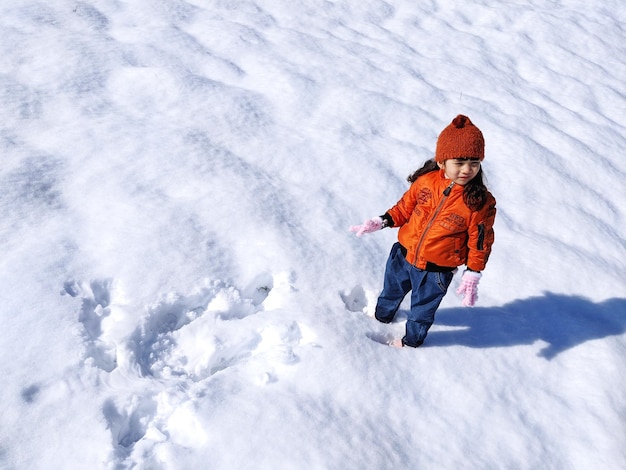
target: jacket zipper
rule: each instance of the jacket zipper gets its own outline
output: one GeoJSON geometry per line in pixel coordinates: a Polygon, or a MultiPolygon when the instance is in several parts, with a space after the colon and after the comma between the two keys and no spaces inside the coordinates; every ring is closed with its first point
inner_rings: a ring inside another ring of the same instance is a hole
{"type": "Polygon", "coordinates": [[[442,198],[425,228],[421,236],[417,246],[413,265],[417,267],[417,263],[420,249],[426,236],[428,232],[432,226],[437,216],[441,210],[455,183],[453,181],[443,192],[444,197],[442,198]]]}

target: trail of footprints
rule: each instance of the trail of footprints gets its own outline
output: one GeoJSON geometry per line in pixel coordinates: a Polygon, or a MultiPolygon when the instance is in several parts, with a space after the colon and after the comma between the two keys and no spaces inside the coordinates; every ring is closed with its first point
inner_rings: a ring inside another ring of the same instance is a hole
{"type": "Polygon", "coordinates": [[[78,317],[84,343],[83,364],[97,368],[106,373],[108,385],[117,391],[103,402],[102,411],[112,435],[113,451],[112,460],[117,469],[132,466],[132,455],[151,440],[165,439],[164,425],[179,406],[193,399],[194,388],[208,388],[213,377],[233,367],[248,367],[256,371],[254,379],[259,386],[280,380],[277,370],[299,362],[294,348],[310,341],[310,332],[303,325],[280,317],[280,300],[293,289],[288,276],[278,277],[265,273],[258,276],[244,289],[240,290],[219,281],[212,282],[190,295],[171,294],[138,314],[136,319],[131,318],[131,314],[116,306],[114,283],[109,278],[87,282],[69,281],[65,283],[62,294],[82,299],[78,317]],[[120,330],[120,325],[127,325],[127,331],[120,330]]]}

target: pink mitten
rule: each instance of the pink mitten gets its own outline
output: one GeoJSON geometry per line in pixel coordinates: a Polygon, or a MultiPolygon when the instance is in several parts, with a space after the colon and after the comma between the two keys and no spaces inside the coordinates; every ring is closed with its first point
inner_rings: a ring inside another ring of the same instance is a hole
{"type": "Polygon", "coordinates": [[[463,274],[461,283],[457,290],[457,294],[463,296],[462,304],[467,307],[473,307],[478,297],[477,291],[477,287],[479,283],[481,277],[481,273],[467,270],[463,274]]]}
{"type": "Polygon", "coordinates": [[[378,216],[371,219],[367,220],[361,225],[355,225],[350,227],[349,230],[352,232],[356,232],[356,236],[359,237],[366,233],[370,233],[379,230],[383,229],[383,221],[381,217],[378,216]]]}

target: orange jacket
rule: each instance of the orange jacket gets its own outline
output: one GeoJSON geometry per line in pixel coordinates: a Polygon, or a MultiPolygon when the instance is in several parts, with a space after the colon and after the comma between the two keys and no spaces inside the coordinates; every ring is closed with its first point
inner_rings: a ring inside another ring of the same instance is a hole
{"type": "Polygon", "coordinates": [[[463,199],[463,187],[445,178],[444,171],[440,170],[431,172],[421,176],[415,181],[394,207],[387,211],[394,221],[394,227],[399,227],[398,241],[407,251],[406,258],[408,262],[420,269],[427,269],[427,263],[432,263],[440,267],[457,267],[464,264],[471,270],[482,271],[486,265],[494,239],[493,226],[496,214],[495,199],[489,192],[486,204],[481,210],[473,211],[466,206],[463,199]]]}

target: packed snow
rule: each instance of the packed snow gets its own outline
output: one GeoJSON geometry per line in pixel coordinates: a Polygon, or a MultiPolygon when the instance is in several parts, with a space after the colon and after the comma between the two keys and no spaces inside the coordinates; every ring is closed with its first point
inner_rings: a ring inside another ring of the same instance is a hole
{"type": "Polygon", "coordinates": [[[626,465],[626,7],[622,0],[411,1],[407,0],[4,0],[0,6],[0,146],[1,340],[0,345],[0,469],[417,469],[622,470],[626,465]],[[464,309],[455,293],[457,274],[422,348],[393,349],[386,342],[403,335],[407,304],[390,326],[369,318],[381,288],[385,262],[398,231],[390,229],[356,238],[347,227],[387,211],[408,187],[406,177],[434,154],[437,135],[459,113],[469,115],[487,139],[484,169],[498,208],[494,249],[480,284],[477,307],[464,309]]]}

